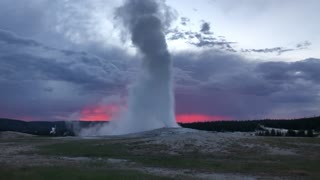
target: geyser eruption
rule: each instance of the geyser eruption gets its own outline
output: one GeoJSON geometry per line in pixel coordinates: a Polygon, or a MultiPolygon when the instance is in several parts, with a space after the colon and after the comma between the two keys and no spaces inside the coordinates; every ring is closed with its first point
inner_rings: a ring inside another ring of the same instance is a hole
{"type": "Polygon", "coordinates": [[[161,15],[159,7],[156,1],[150,0],[128,0],[123,7],[119,8],[118,13],[124,24],[128,29],[131,35],[132,42],[139,50],[143,54],[142,67],[142,71],[138,80],[129,95],[129,113],[130,123],[137,126],[140,130],[145,130],[163,127],[177,127],[174,114],[174,101],[172,87],[172,75],[171,59],[167,47],[165,37],[163,32],[164,28],[159,16],[161,15]]]}
{"type": "Polygon", "coordinates": [[[116,14],[117,18],[121,21],[126,30],[131,36],[132,43],[137,47],[142,57],[141,71],[136,83],[132,87],[129,92],[128,109],[126,116],[111,122],[107,125],[103,127],[94,127],[90,129],[82,130],[81,135],[96,135],[123,134],[149,130],[166,127],[179,127],[175,121],[174,106],[174,101],[172,83],[172,66],[170,54],[167,48],[164,32],[166,23],[163,21],[168,20],[167,12],[163,12],[158,1],[154,0],[127,0],[123,6],[117,9],[116,14]]]}

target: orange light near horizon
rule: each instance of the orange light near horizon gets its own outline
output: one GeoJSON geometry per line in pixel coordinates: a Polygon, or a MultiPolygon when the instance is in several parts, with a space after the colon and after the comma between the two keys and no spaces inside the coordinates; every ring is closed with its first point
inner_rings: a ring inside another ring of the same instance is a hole
{"type": "MultiPolygon", "coordinates": [[[[117,116],[121,108],[117,105],[113,104],[111,105],[100,105],[91,107],[87,107],[81,110],[80,115],[80,120],[83,121],[110,121],[116,114],[117,116]]],[[[228,120],[232,119],[230,117],[222,116],[217,116],[202,114],[177,114],[175,117],[177,122],[180,123],[204,122],[207,121],[221,121],[228,120]]]]}
{"type": "Polygon", "coordinates": [[[180,123],[187,123],[198,122],[213,121],[217,121],[230,120],[230,118],[229,117],[221,116],[216,116],[201,114],[178,114],[180,115],[176,115],[176,121],[180,123]]]}
{"type": "Polygon", "coordinates": [[[119,107],[115,105],[99,105],[101,106],[88,107],[81,110],[80,115],[80,120],[83,121],[110,121],[114,115],[118,113],[119,111],[119,107]]]}

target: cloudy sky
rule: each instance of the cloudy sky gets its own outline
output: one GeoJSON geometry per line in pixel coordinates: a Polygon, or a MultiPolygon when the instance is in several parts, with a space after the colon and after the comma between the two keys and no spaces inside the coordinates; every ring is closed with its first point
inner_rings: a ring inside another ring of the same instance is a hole
{"type": "MultiPolygon", "coordinates": [[[[177,120],[181,122],[208,120],[279,118],[290,118],[320,115],[320,26],[318,22],[320,1],[316,0],[213,0],[188,1],[184,0],[167,0],[162,12],[167,13],[163,20],[166,26],[164,30],[174,66],[174,80],[177,120]]],[[[109,120],[126,107],[128,91],[139,70],[140,55],[119,23],[114,12],[116,8],[122,5],[124,1],[106,0],[0,0],[0,117],[28,120],[68,120],[72,119],[91,120],[109,120]]]]}

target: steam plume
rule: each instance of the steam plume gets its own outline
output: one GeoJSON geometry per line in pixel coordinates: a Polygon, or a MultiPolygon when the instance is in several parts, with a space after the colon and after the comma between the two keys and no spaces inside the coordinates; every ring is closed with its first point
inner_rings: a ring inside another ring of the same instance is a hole
{"type": "Polygon", "coordinates": [[[121,120],[111,122],[109,126],[113,126],[112,128],[108,127],[101,128],[97,131],[109,131],[102,134],[110,134],[110,129],[112,129],[112,134],[119,134],[143,131],[148,130],[165,127],[178,127],[174,114],[174,102],[172,86],[172,71],[171,58],[167,48],[165,37],[163,32],[171,19],[166,15],[170,14],[162,10],[161,7],[167,7],[159,1],[151,0],[127,0],[123,6],[117,9],[116,14],[124,26],[131,36],[132,43],[137,47],[142,56],[142,66],[138,79],[129,92],[128,111],[127,117],[121,120]]]}

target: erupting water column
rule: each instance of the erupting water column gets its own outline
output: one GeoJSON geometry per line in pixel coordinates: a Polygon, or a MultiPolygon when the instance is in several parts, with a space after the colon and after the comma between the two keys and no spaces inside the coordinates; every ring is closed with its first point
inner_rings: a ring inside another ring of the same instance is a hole
{"type": "Polygon", "coordinates": [[[129,94],[128,115],[128,124],[130,128],[134,128],[134,131],[141,131],[165,127],[179,127],[175,121],[174,106],[174,101],[172,83],[172,66],[170,54],[168,51],[164,33],[164,24],[162,20],[167,18],[163,17],[166,13],[161,12],[159,1],[153,0],[127,0],[124,5],[117,10],[117,15],[131,35],[132,42],[138,49],[143,56],[141,72],[136,83],[132,88],[129,94]]]}
{"type": "Polygon", "coordinates": [[[174,101],[172,83],[172,66],[170,54],[169,54],[164,34],[164,21],[169,19],[165,16],[170,14],[160,7],[167,7],[159,1],[153,0],[127,0],[124,5],[118,8],[116,12],[116,16],[122,23],[131,36],[132,43],[137,47],[142,57],[141,69],[137,81],[133,85],[129,92],[128,108],[128,112],[118,119],[114,120],[107,124],[99,124],[89,128],[81,129],[77,135],[84,136],[118,135],[138,132],[167,127],[179,127],[175,120],[174,107],[174,101]]]}

